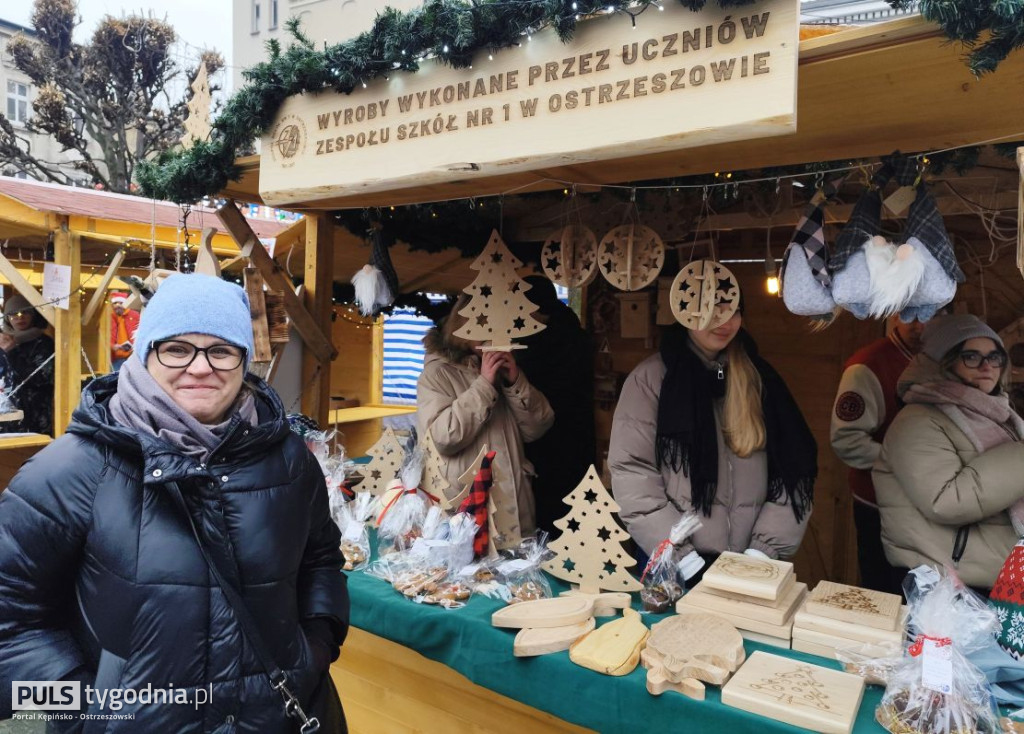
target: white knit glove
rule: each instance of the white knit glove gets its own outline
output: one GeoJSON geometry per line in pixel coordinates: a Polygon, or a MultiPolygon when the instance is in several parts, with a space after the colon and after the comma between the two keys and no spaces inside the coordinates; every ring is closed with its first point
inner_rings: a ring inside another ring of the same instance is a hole
{"type": "Polygon", "coordinates": [[[691,551],[677,563],[677,567],[684,580],[688,581],[692,578],[704,567],[705,563],[704,559],[695,551],[691,551]]]}
{"type": "Polygon", "coordinates": [[[753,548],[749,548],[743,552],[744,554],[752,557],[767,560],[771,560],[769,556],[761,551],[753,548]]]}

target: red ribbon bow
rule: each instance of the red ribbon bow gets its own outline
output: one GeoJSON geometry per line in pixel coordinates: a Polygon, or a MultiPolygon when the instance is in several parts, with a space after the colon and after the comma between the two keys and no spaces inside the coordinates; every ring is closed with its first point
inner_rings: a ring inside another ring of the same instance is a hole
{"type": "Polygon", "coordinates": [[[937,647],[944,647],[952,644],[951,638],[947,637],[937,637],[920,634],[916,636],[915,640],[908,649],[909,654],[913,657],[919,656],[923,650],[923,644],[925,640],[930,640],[934,642],[937,647]]]}

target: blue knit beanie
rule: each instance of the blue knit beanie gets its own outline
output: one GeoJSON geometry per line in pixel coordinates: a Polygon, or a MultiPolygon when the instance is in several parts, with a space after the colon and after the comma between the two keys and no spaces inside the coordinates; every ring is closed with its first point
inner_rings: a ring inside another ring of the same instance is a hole
{"type": "Polygon", "coordinates": [[[226,342],[246,349],[246,366],[252,358],[254,347],[249,302],[245,291],[240,287],[216,277],[197,274],[174,274],[164,280],[143,310],[135,337],[135,352],[144,365],[153,342],[191,333],[204,334],[222,339],[226,342]]]}

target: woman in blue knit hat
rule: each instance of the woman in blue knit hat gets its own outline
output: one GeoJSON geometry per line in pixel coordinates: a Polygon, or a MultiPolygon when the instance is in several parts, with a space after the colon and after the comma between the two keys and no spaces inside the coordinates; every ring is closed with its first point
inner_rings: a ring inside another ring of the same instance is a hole
{"type": "Polygon", "coordinates": [[[119,719],[68,721],[66,731],[144,732],[283,732],[345,732],[344,717],[328,672],[347,631],[349,605],[337,530],[330,518],[323,474],[301,439],[290,431],[280,399],[266,383],[245,371],[254,348],[249,306],[244,290],[217,278],[199,275],[173,275],[165,280],[142,314],[134,353],[118,372],[88,385],[67,432],[26,463],[0,497],[0,720],[12,716],[12,680],[79,681],[82,685],[81,712],[119,715],[119,719]]]}

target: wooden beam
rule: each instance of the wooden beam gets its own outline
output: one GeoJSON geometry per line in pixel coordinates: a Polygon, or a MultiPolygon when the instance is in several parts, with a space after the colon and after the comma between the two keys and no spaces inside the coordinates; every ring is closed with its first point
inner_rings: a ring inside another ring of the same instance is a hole
{"type": "Polygon", "coordinates": [[[270,340],[264,291],[264,282],[259,270],[248,266],[244,271],[244,287],[249,299],[251,320],[254,334],[254,351],[251,361],[259,363],[269,363],[272,357],[272,353],[270,340]]]}
{"type": "MultiPolygon", "coordinates": [[[[329,214],[307,217],[305,227],[305,249],[304,302],[318,325],[325,333],[330,333],[332,310],[333,270],[333,220],[329,214]]],[[[304,414],[315,419],[320,426],[327,427],[330,404],[330,387],[331,359],[304,349],[302,361],[302,408],[304,414]]]]}
{"type": "MultiPolygon", "coordinates": [[[[254,266],[262,272],[265,281],[271,289],[283,292],[287,311],[292,322],[307,348],[311,350],[321,361],[328,362],[338,355],[322,327],[306,309],[294,293],[293,286],[285,271],[269,255],[233,201],[229,200],[226,204],[217,210],[217,214],[245,256],[250,258],[254,266]]],[[[331,277],[329,272],[323,277],[331,277]]]]}
{"type": "Polygon", "coordinates": [[[96,288],[89,302],[82,318],[82,327],[87,326],[92,320],[105,300],[107,287],[119,269],[127,254],[126,249],[121,248],[115,255],[96,288]]]}
{"type": "Polygon", "coordinates": [[[195,266],[195,272],[205,275],[216,277],[220,277],[221,273],[221,263],[214,254],[212,241],[217,232],[216,228],[212,227],[207,227],[203,229],[196,259],[195,266]]]}
{"type": "MultiPolygon", "coordinates": [[[[55,359],[54,430],[55,437],[63,434],[80,399],[82,370],[81,343],[81,299],[79,291],[73,289],[69,301],[69,309],[55,309],[56,316],[55,335],[56,355],[55,359]]],[[[80,276],[80,237],[69,232],[66,218],[62,218],[62,224],[54,230],[54,260],[56,264],[69,266],[71,270],[70,284],[78,283],[80,276]]]]}
{"type": "Polygon", "coordinates": [[[371,404],[380,405],[384,403],[383,388],[383,373],[382,375],[384,353],[383,332],[383,317],[377,317],[372,324],[372,346],[370,356],[370,377],[371,383],[370,388],[371,404]]]}
{"type": "MultiPolygon", "coordinates": [[[[0,272],[11,283],[12,287],[30,303],[46,320],[52,326],[56,326],[54,310],[53,305],[48,305],[40,293],[34,288],[13,263],[0,253],[0,272]]],[[[77,282],[72,279],[72,283],[77,282]]]]}

